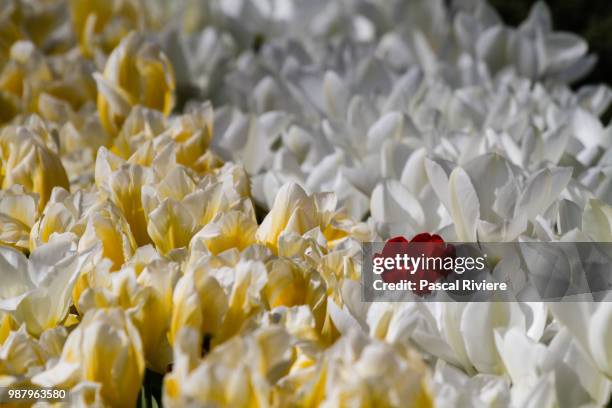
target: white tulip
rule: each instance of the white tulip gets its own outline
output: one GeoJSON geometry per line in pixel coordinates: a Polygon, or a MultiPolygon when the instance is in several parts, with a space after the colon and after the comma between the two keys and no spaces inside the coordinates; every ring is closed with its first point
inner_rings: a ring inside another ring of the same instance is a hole
{"type": "Polygon", "coordinates": [[[582,349],[592,360],[602,373],[612,379],[612,303],[609,302],[610,298],[609,295],[607,301],[589,303],[583,302],[563,302],[552,304],[551,309],[555,317],[568,329],[582,349]]]}

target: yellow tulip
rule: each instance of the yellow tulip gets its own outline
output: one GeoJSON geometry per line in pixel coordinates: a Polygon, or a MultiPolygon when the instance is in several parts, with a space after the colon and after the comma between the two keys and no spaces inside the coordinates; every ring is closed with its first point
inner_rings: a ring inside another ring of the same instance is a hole
{"type": "MultiPolygon", "coordinates": [[[[90,64],[78,56],[66,54],[61,58],[51,60],[50,64],[53,68],[53,79],[41,83],[33,91],[31,106],[33,111],[37,112],[47,120],[63,124],[69,121],[81,128],[88,119],[92,117],[91,112],[95,102],[97,92],[95,80],[92,76],[90,64]]],[[[93,138],[92,135],[84,135],[84,139],[91,142],[93,138]]]]}
{"type": "Polygon", "coordinates": [[[16,247],[21,250],[27,250],[29,247],[29,240],[30,232],[38,216],[38,198],[35,194],[24,192],[22,185],[13,185],[9,190],[0,190],[0,244],[16,247]]]}
{"type": "Polygon", "coordinates": [[[19,108],[24,111],[35,112],[39,94],[44,86],[53,80],[53,74],[44,55],[31,41],[21,40],[16,42],[11,46],[9,59],[0,72],[0,90],[13,95],[19,100],[19,108]]]}
{"type": "Polygon", "coordinates": [[[136,297],[135,302],[136,306],[130,314],[143,339],[143,348],[147,364],[151,369],[163,375],[172,361],[172,351],[168,337],[170,328],[173,306],[173,291],[179,276],[179,270],[178,265],[164,261],[155,261],[146,267],[137,279],[142,291],[136,297]]]}
{"type": "Polygon", "coordinates": [[[102,74],[98,73],[93,74],[98,86],[98,110],[102,124],[110,135],[116,136],[134,105],[140,105],[161,111],[165,115],[169,115],[174,105],[174,98],[175,82],[173,70],[169,60],[156,44],[148,41],[140,34],[132,32],[123,39],[110,55],[102,74]]]}
{"type": "Polygon", "coordinates": [[[174,343],[181,329],[190,328],[195,330],[203,335],[207,335],[212,338],[217,337],[221,329],[228,307],[228,301],[227,296],[219,283],[215,278],[208,276],[196,277],[193,273],[188,273],[180,278],[174,290],[173,299],[174,307],[172,313],[169,336],[170,344],[174,343]]]}
{"type": "Polygon", "coordinates": [[[70,233],[78,237],[78,247],[81,252],[91,252],[90,260],[82,265],[72,291],[72,297],[75,305],[79,311],[79,300],[81,295],[87,288],[105,286],[109,280],[108,274],[111,270],[120,267],[133,251],[135,246],[129,227],[115,206],[106,201],[99,202],[96,193],[78,191],[72,195],[62,188],[57,188],[53,191],[51,200],[45,208],[42,216],[33,227],[30,239],[30,247],[33,252],[58,234],[70,233]]]}
{"type": "Polygon", "coordinates": [[[233,201],[238,201],[242,199],[250,197],[250,180],[243,166],[228,162],[214,172],[214,175],[219,182],[222,183],[225,191],[233,195],[229,198],[233,201]]]}
{"type": "Polygon", "coordinates": [[[209,175],[198,185],[185,167],[177,165],[156,185],[149,185],[142,188],[142,202],[148,218],[148,225],[147,230],[150,237],[162,254],[166,254],[172,250],[188,246],[192,238],[200,227],[209,223],[215,217],[225,211],[242,208],[247,209],[250,205],[249,201],[240,197],[233,187],[227,189],[219,180],[216,174],[209,175]]]}
{"type": "Polygon", "coordinates": [[[145,29],[147,8],[140,7],[138,1],[126,0],[113,1],[95,0],[70,0],[70,14],[72,26],[78,40],[80,48],[84,55],[90,57],[98,50],[104,53],[110,52],[131,29],[145,29]]]}
{"type": "Polygon", "coordinates": [[[255,243],[255,233],[257,228],[257,224],[254,215],[239,211],[232,211],[224,213],[220,213],[210,222],[203,227],[194,237],[194,241],[201,241],[212,254],[216,255],[231,248],[235,248],[241,251],[255,243]]]}
{"type": "Polygon", "coordinates": [[[136,243],[130,229],[129,225],[118,208],[112,203],[107,201],[99,204],[90,210],[85,230],[79,242],[79,250],[84,251],[93,246],[98,242],[102,242],[103,256],[112,261],[112,270],[118,270],[132,255],[136,247],[136,243]]]}
{"type": "Polygon", "coordinates": [[[111,260],[104,257],[102,245],[99,241],[92,249],[92,253],[89,262],[83,265],[71,293],[73,303],[79,314],[84,315],[87,310],[91,309],[92,303],[96,307],[107,307],[113,304],[108,300],[106,295],[113,296],[110,292],[105,291],[111,288],[113,283],[112,278],[114,275],[111,271],[113,264],[111,260]]]}
{"type": "MultiPolygon", "coordinates": [[[[164,379],[164,405],[170,407],[184,406],[189,403],[201,406],[256,407],[265,407],[271,404],[274,384],[284,376],[293,360],[293,351],[291,347],[291,337],[280,327],[271,326],[259,329],[245,336],[236,337],[215,349],[195,367],[190,367],[186,364],[182,364],[164,379]]],[[[190,344],[181,346],[187,349],[187,353],[192,353],[198,344],[196,336],[190,336],[190,344]]],[[[177,361],[187,360],[195,364],[193,356],[181,356],[182,350],[177,347],[177,361]]]]}
{"type": "Polygon", "coordinates": [[[351,255],[350,250],[344,251],[334,251],[324,255],[318,261],[316,267],[317,270],[326,283],[328,290],[328,294],[331,294],[333,290],[339,289],[341,285],[338,284],[345,280],[359,280],[361,276],[361,270],[360,266],[351,255]]]}
{"type": "Polygon", "coordinates": [[[281,258],[268,261],[267,265],[268,271],[268,280],[264,289],[264,293],[271,309],[280,306],[292,307],[290,306],[309,305],[312,311],[316,311],[320,306],[325,304],[325,288],[321,279],[314,269],[306,268],[287,258],[281,258]]]}
{"type": "Polygon", "coordinates": [[[35,338],[26,331],[25,326],[21,326],[19,329],[9,332],[4,342],[0,342],[0,380],[4,376],[15,377],[15,379],[22,379],[27,378],[36,372],[44,369],[48,360],[58,358],[62,352],[62,348],[67,336],[66,328],[58,327],[47,330],[40,335],[39,338],[35,338]]]}
{"type": "Polygon", "coordinates": [[[59,186],[53,189],[50,199],[45,208],[41,216],[32,227],[30,235],[30,250],[32,251],[41,245],[49,241],[51,235],[55,233],[59,234],[67,232],[73,233],[79,237],[83,235],[87,224],[87,220],[86,216],[91,209],[94,208],[98,198],[96,193],[82,190],[78,190],[72,194],[59,186]]]}
{"type": "Polygon", "coordinates": [[[136,164],[128,164],[123,160],[110,152],[105,148],[101,148],[98,153],[95,175],[96,184],[103,194],[109,198],[121,211],[130,226],[131,231],[138,246],[146,245],[151,242],[147,229],[146,215],[142,203],[141,192],[144,185],[153,182],[155,176],[150,169],[136,164]]]}
{"type": "Polygon", "coordinates": [[[183,201],[196,221],[198,226],[203,226],[209,223],[219,214],[233,210],[237,210],[250,214],[254,212],[250,200],[243,195],[238,189],[240,186],[225,182],[223,179],[224,173],[217,175],[210,175],[206,176],[193,193],[186,197],[183,201]]]}
{"type": "Polygon", "coordinates": [[[189,375],[196,367],[202,354],[203,339],[199,330],[187,327],[183,327],[179,332],[177,337],[173,339],[173,361],[172,371],[164,377],[163,390],[163,404],[169,407],[178,404],[182,394],[182,386],[189,375]]]}
{"type": "Polygon", "coordinates": [[[133,156],[145,143],[154,140],[154,157],[164,153],[166,149],[170,149],[169,155],[173,163],[182,165],[202,175],[222,166],[222,160],[208,149],[212,136],[213,122],[213,113],[211,104],[207,103],[193,107],[185,113],[166,119],[161,112],[137,105],[132,108],[113,143],[112,151],[126,160],[133,156]]]}
{"type": "Polygon", "coordinates": [[[145,265],[138,276],[133,266],[124,266],[120,271],[109,274],[107,282],[98,282],[83,291],[78,301],[80,313],[86,313],[91,310],[119,307],[127,312],[138,331],[142,340],[144,356],[148,367],[159,373],[165,373],[168,366],[172,361],[172,352],[168,339],[173,306],[172,300],[174,287],[178,279],[179,273],[178,264],[161,259],[155,259],[145,265]]]}
{"type": "Polygon", "coordinates": [[[225,317],[218,337],[211,340],[213,345],[222,343],[242,330],[243,326],[248,319],[264,309],[265,305],[262,296],[262,291],[268,279],[265,267],[260,261],[241,261],[233,268],[221,268],[211,271],[211,275],[216,277],[220,282],[227,282],[229,277],[231,283],[228,302],[228,309],[225,317]]]}
{"type": "Polygon", "coordinates": [[[11,46],[9,58],[0,71],[0,91],[3,95],[2,100],[8,111],[2,114],[8,119],[19,111],[37,113],[41,114],[45,119],[61,123],[71,121],[76,124],[83,121],[77,112],[88,102],[94,102],[96,94],[96,86],[87,63],[78,57],[68,54],[52,59],[37,48],[35,44],[29,41],[21,40],[16,42],[11,46]]]}
{"type": "Polygon", "coordinates": [[[306,277],[299,267],[288,260],[284,259],[279,259],[270,261],[270,268],[269,279],[264,290],[270,306],[272,308],[279,306],[288,306],[301,305],[306,303],[308,284],[306,277]]]}
{"type": "Polygon", "coordinates": [[[134,406],[142,383],[145,367],[142,344],[138,331],[124,310],[116,308],[100,309],[89,311],[73,332],[69,335],[59,360],[53,367],[33,377],[32,382],[40,386],[60,388],[72,388],[83,380],[101,384],[100,393],[107,405],[115,407],[134,406]]]}
{"type": "Polygon", "coordinates": [[[278,192],[272,208],[260,226],[257,232],[257,239],[261,242],[276,250],[278,241],[281,234],[291,232],[301,235],[319,226],[319,217],[314,196],[310,196],[298,185],[294,183],[288,183],[281,187],[278,192]]]}
{"type": "Polygon", "coordinates": [[[167,119],[161,112],[138,105],[132,107],[117,136],[113,142],[112,152],[124,159],[127,160],[145,143],[154,139],[167,129],[167,119]]]}
{"type": "Polygon", "coordinates": [[[65,170],[58,155],[48,148],[38,136],[26,127],[16,127],[10,126],[4,128],[0,136],[0,180],[2,189],[6,189],[16,184],[21,184],[26,191],[37,193],[39,197],[39,210],[43,209],[50,197],[54,187],[58,186],[68,189],[69,183],[65,170]]]}
{"type": "Polygon", "coordinates": [[[260,261],[252,261],[240,260],[236,265],[231,267],[227,266],[211,269],[209,265],[200,265],[189,271],[178,281],[174,295],[174,306],[170,335],[171,342],[174,342],[181,329],[188,327],[208,336],[213,347],[224,342],[241,331],[248,320],[265,309],[262,291],[267,281],[267,275],[265,267],[260,261]]]}
{"type": "Polygon", "coordinates": [[[327,303],[326,286],[325,282],[316,270],[305,262],[299,262],[285,258],[278,258],[267,261],[266,266],[268,273],[268,279],[263,291],[265,299],[270,308],[285,307],[293,307],[306,305],[311,313],[318,331],[322,330],[325,324],[327,303]]]}
{"type": "Polygon", "coordinates": [[[402,406],[418,408],[434,407],[427,385],[427,368],[415,351],[398,345],[391,345],[370,339],[356,331],[339,340],[320,357],[315,366],[307,365],[294,370],[284,380],[285,387],[279,390],[278,398],[282,405],[295,406],[355,406],[359,407],[402,406]]]}
{"type": "Polygon", "coordinates": [[[282,235],[291,233],[302,235],[319,230],[323,238],[328,241],[328,246],[333,247],[336,241],[347,236],[354,223],[350,222],[342,213],[338,213],[336,209],[337,200],[333,193],[322,193],[309,195],[298,185],[294,183],[287,183],[279,189],[272,208],[258,229],[256,236],[259,241],[277,252],[279,247],[279,239],[282,235]],[[341,220],[349,221],[343,224],[339,222],[341,220]]]}
{"type": "Polygon", "coordinates": [[[96,183],[103,197],[108,197],[122,212],[129,224],[137,244],[141,246],[153,242],[162,254],[187,246],[198,229],[209,222],[221,212],[235,209],[253,213],[252,205],[245,195],[246,176],[236,166],[225,166],[206,176],[196,184],[197,176],[189,169],[180,165],[169,166],[168,170],[134,163],[140,150],[133,154],[127,162],[105,148],[100,148],[96,162],[96,183]],[[166,175],[158,181],[159,174],[166,175]]]}
{"type": "Polygon", "coordinates": [[[12,119],[21,111],[22,105],[20,92],[14,92],[17,90],[14,85],[21,87],[21,79],[23,75],[15,74],[17,70],[14,63],[10,63],[12,46],[16,43],[23,37],[23,33],[16,18],[19,14],[17,2],[3,3],[3,12],[0,18],[0,57],[3,67],[0,73],[0,124],[4,124],[12,119]]]}
{"type": "Polygon", "coordinates": [[[162,254],[166,254],[170,251],[188,246],[193,235],[195,234],[197,226],[194,219],[185,206],[180,202],[172,198],[166,198],[152,211],[148,215],[148,224],[147,231],[157,248],[162,254]]]}
{"type": "Polygon", "coordinates": [[[211,103],[204,103],[193,107],[184,114],[173,118],[167,130],[160,135],[162,145],[165,139],[175,144],[176,148],[176,159],[177,163],[184,165],[202,174],[220,165],[221,161],[207,149],[212,138],[213,128],[213,111],[211,103]]]}

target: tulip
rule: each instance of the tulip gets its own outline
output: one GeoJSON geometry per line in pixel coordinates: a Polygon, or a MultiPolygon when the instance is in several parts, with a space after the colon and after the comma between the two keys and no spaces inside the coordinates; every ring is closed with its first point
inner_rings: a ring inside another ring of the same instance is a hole
{"type": "Polygon", "coordinates": [[[51,192],[55,186],[69,189],[69,184],[65,170],[57,154],[50,150],[36,134],[26,127],[5,127],[0,135],[0,179],[2,188],[6,189],[16,184],[21,184],[24,190],[39,194],[38,209],[42,210],[51,196],[51,192]]]}
{"type": "Polygon", "coordinates": [[[322,279],[315,270],[285,258],[270,260],[266,265],[268,272],[268,280],[263,290],[264,297],[271,309],[279,307],[294,307],[303,305],[307,306],[318,328],[323,325],[323,316],[325,305],[325,286],[322,279]]]}
{"type": "Polygon", "coordinates": [[[186,247],[189,243],[196,230],[196,224],[186,208],[180,203],[170,198],[165,200],[153,211],[149,215],[149,220],[147,232],[162,254],[165,254],[174,249],[186,247]]]}
{"type": "Polygon", "coordinates": [[[404,405],[414,407],[433,407],[431,394],[426,384],[427,370],[425,365],[414,351],[408,348],[390,345],[369,339],[353,331],[350,335],[345,336],[325,352],[314,367],[294,370],[284,381],[286,388],[281,396],[285,403],[310,406],[326,405],[337,406],[351,405],[367,407],[404,405]],[[376,387],[368,386],[377,383],[376,387]]]}
{"type": "Polygon", "coordinates": [[[41,386],[59,388],[72,388],[82,381],[87,381],[101,384],[100,394],[108,406],[133,406],[136,402],[143,378],[145,365],[140,337],[136,328],[124,311],[115,308],[94,310],[87,313],[77,328],[69,335],[58,362],[47,370],[33,377],[32,382],[41,386]]]}
{"type": "MultiPolygon", "coordinates": [[[[201,405],[213,405],[239,407],[260,406],[268,406],[271,402],[273,385],[287,370],[292,359],[290,344],[290,338],[282,328],[272,326],[267,328],[262,328],[244,337],[237,337],[218,347],[195,367],[181,367],[182,370],[169,374],[164,381],[164,406],[181,406],[189,401],[194,401],[201,405]]],[[[182,347],[186,348],[187,353],[197,347],[197,336],[189,336],[188,340],[184,338],[182,347]]],[[[177,360],[186,360],[197,364],[188,353],[185,357],[177,346],[177,360]]]]}
{"type": "Polygon", "coordinates": [[[264,305],[261,293],[268,279],[265,267],[260,261],[241,261],[233,268],[221,268],[211,271],[211,275],[215,277],[218,281],[226,283],[228,274],[231,278],[231,286],[229,286],[228,308],[218,337],[212,340],[213,345],[221,343],[238,333],[246,322],[264,308],[264,305]]]}
{"type": "Polygon", "coordinates": [[[100,383],[98,383],[87,381],[82,381],[70,390],[70,400],[73,405],[82,406],[104,406],[105,402],[102,396],[101,391],[102,387],[100,383]]]}
{"type": "Polygon", "coordinates": [[[87,216],[91,209],[96,207],[97,195],[91,192],[86,192],[79,190],[72,194],[60,187],[53,189],[50,199],[41,215],[32,228],[30,236],[30,250],[33,250],[39,246],[49,241],[52,235],[70,232],[80,237],[85,231],[87,223],[87,216]]]}
{"type": "Polygon", "coordinates": [[[81,269],[89,260],[90,252],[77,253],[74,237],[68,234],[59,235],[48,243],[39,247],[33,251],[28,260],[22,253],[7,247],[0,247],[0,272],[4,283],[0,290],[0,310],[10,313],[19,324],[25,324],[30,333],[38,335],[46,329],[52,328],[60,324],[68,314],[71,298],[71,292],[81,269]]]}
{"type": "MultiPolygon", "coordinates": [[[[432,390],[435,396],[435,406],[455,406],[469,400],[469,406],[509,406],[510,402],[510,383],[507,378],[500,376],[495,376],[478,374],[471,377],[467,375],[461,370],[447,363],[443,360],[438,360],[435,366],[435,370],[433,374],[433,381],[432,390]]],[[[548,386],[548,381],[543,385],[548,386]]],[[[550,395],[545,392],[545,396],[550,395]]],[[[549,388],[544,391],[550,391],[549,388]]]]}
{"type": "Polygon", "coordinates": [[[172,351],[169,341],[169,336],[173,306],[173,291],[178,279],[179,273],[178,265],[163,261],[155,261],[146,266],[137,279],[138,283],[142,288],[141,292],[136,294],[134,301],[134,307],[131,315],[135,325],[140,333],[143,344],[143,350],[148,367],[159,373],[164,374],[172,360],[172,351]]]}
{"type": "MultiPolygon", "coordinates": [[[[178,166],[173,169],[155,186],[145,186],[142,190],[142,201],[148,215],[147,232],[160,251],[165,254],[172,250],[188,246],[199,227],[206,225],[222,212],[242,208],[252,213],[252,208],[249,201],[242,198],[232,183],[229,187],[222,180],[224,173],[222,168],[220,174],[213,174],[203,180],[200,185],[196,185],[186,168],[178,166]]],[[[227,227],[231,230],[237,226],[231,223],[227,227]]],[[[244,243],[249,241],[247,234],[244,243]]],[[[237,234],[235,228],[232,234],[237,234]]],[[[216,228],[212,225],[209,229],[216,228]]]]}
{"type": "Polygon", "coordinates": [[[415,322],[419,317],[419,309],[411,303],[386,303],[380,302],[369,304],[363,304],[360,300],[360,286],[355,280],[344,280],[340,289],[341,296],[337,295],[331,297],[327,303],[327,312],[336,329],[342,334],[346,334],[355,329],[360,329],[367,333],[373,338],[393,344],[406,344],[411,335],[415,322]]]}
{"type": "Polygon", "coordinates": [[[516,239],[527,227],[529,221],[533,221],[537,216],[543,214],[557,199],[571,178],[571,170],[567,168],[543,169],[524,180],[515,175],[510,163],[504,158],[496,154],[487,154],[476,158],[461,167],[457,167],[448,174],[438,162],[428,159],[425,164],[427,175],[437,196],[452,218],[457,239],[461,241],[475,242],[477,236],[494,241],[507,241],[516,239]],[[509,200],[501,204],[506,198],[504,194],[516,196],[514,200],[509,200]],[[496,174],[495,178],[487,178],[488,174],[496,174]]]}
{"type": "Polygon", "coordinates": [[[231,211],[224,213],[220,213],[210,222],[203,227],[193,238],[194,241],[198,240],[204,243],[204,244],[211,253],[216,255],[231,248],[237,248],[240,252],[250,245],[255,243],[255,233],[257,228],[257,224],[253,216],[240,211],[231,211]]]}
{"type": "Polygon", "coordinates": [[[318,225],[316,217],[316,208],[312,198],[308,196],[302,188],[295,184],[286,184],[279,192],[275,199],[273,207],[260,226],[257,232],[256,237],[259,241],[273,248],[277,246],[278,239],[283,232],[295,232],[301,235],[314,228],[318,225]]]}
{"type": "Polygon", "coordinates": [[[171,143],[175,144],[175,148],[176,162],[192,169],[201,174],[220,166],[221,162],[208,148],[213,135],[213,112],[211,103],[205,103],[188,110],[185,114],[172,118],[167,129],[160,135],[159,144],[171,143]]]}
{"type": "Polygon", "coordinates": [[[566,327],[576,340],[581,348],[592,360],[602,373],[610,379],[612,375],[612,305],[609,301],[610,295],[608,299],[601,302],[594,303],[580,302],[559,302],[551,306],[552,312],[562,325],[566,327]]]}
{"type": "Polygon", "coordinates": [[[40,114],[43,118],[58,122],[64,123],[71,120],[78,124],[81,119],[79,109],[88,102],[95,98],[95,85],[87,63],[74,55],[65,55],[59,59],[49,58],[34,38],[30,37],[29,40],[21,40],[12,44],[9,57],[6,61],[0,74],[0,91],[3,95],[4,103],[8,111],[3,114],[8,118],[17,110],[40,114]]]}
{"type": "Polygon", "coordinates": [[[22,110],[29,111],[35,111],[36,109],[38,96],[43,88],[52,81],[53,77],[48,61],[42,52],[38,49],[34,43],[26,40],[19,40],[12,44],[9,57],[4,65],[0,77],[0,90],[8,93],[19,101],[18,105],[22,110]]]}
{"type": "Polygon", "coordinates": [[[585,207],[582,219],[582,231],[590,235],[594,241],[601,242],[608,242],[612,241],[612,206],[606,204],[596,199],[590,199],[585,207]]]}
{"type": "Polygon", "coordinates": [[[358,231],[354,223],[344,215],[336,210],[337,201],[334,194],[328,193],[309,195],[298,185],[294,183],[287,183],[279,191],[274,201],[274,205],[257,230],[256,238],[259,242],[268,246],[272,249],[278,250],[279,240],[283,234],[293,233],[303,235],[318,228],[328,242],[329,246],[334,246],[340,240],[358,231]]]}
{"type": "Polygon", "coordinates": [[[312,357],[309,353],[314,350],[319,350],[322,345],[321,339],[314,316],[309,306],[303,305],[301,306],[286,307],[282,306],[272,309],[266,314],[262,320],[262,325],[265,326],[269,324],[277,324],[285,328],[286,331],[297,339],[300,345],[296,352],[304,355],[296,357],[296,361],[302,357],[304,364],[313,363],[312,357]]]}
{"type": "Polygon", "coordinates": [[[33,194],[24,192],[22,185],[13,185],[9,190],[0,190],[0,243],[18,248],[26,251],[29,247],[29,238],[30,232],[38,216],[38,209],[37,196],[33,194]]]}
{"type": "Polygon", "coordinates": [[[118,134],[114,139],[111,151],[125,160],[127,160],[146,142],[152,140],[160,135],[168,126],[168,119],[160,112],[154,109],[150,109],[139,105],[134,105],[121,127],[118,134]]]}
{"type": "Polygon", "coordinates": [[[135,164],[128,164],[105,148],[101,148],[96,159],[96,170],[95,174],[96,184],[105,194],[120,210],[130,226],[131,231],[138,246],[146,245],[152,241],[147,232],[147,223],[141,197],[142,186],[152,182],[154,177],[151,169],[135,164]]]}
{"type": "Polygon", "coordinates": [[[196,189],[195,184],[189,175],[181,168],[176,168],[161,181],[156,187],[144,187],[142,193],[143,207],[147,212],[148,223],[147,232],[160,251],[165,254],[173,249],[187,246],[196,231],[196,221],[182,201],[196,189]]]}
{"type": "Polygon", "coordinates": [[[19,328],[10,332],[0,348],[0,377],[4,383],[8,377],[13,377],[16,383],[21,379],[30,377],[35,373],[45,368],[47,361],[51,361],[57,359],[60,355],[67,336],[66,328],[62,327],[57,327],[44,331],[39,338],[32,337],[26,330],[24,325],[19,328]]]}
{"type": "Polygon", "coordinates": [[[166,116],[170,113],[174,105],[174,90],[175,86],[172,66],[165,55],[156,44],[149,42],[139,33],[130,32],[119,44],[109,56],[102,74],[98,73],[93,74],[98,86],[98,99],[97,103],[102,125],[111,136],[116,136],[125,120],[128,116],[132,106],[139,104],[160,111],[166,116]]]}
{"type": "Polygon", "coordinates": [[[103,256],[112,261],[112,269],[117,270],[131,257],[136,247],[135,240],[131,233],[129,225],[117,207],[108,202],[96,205],[92,208],[86,224],[85,230],[79,242],[79,250],[84,251],[92,247],[98,242],[102,242],[103,256]]]}
{"type": "Polygon", "coordinates": [[[173,299],[174,307],[172,313],[169,340],[171,344],[175,343],[181,329],[187,327],[195,330],[199,333],[205,334],[213,338],[217,337],[221,330],[228,308],[228,300],[225,292],[217,280],[212,277],[197,278],[192,274],[187,274],[180,278],[175,288],[173,299]]]}
{"type": "Polygon", "coordinates": [[[213,113],[211,103],[205,103],[188,110],[185,114],[168,118],[161,112],[138,105],[133,106],[117,136],[113,141],[112,152],[131,162],[149,166],[157,164],[162,166],[181,165],[187,167],[201,175],[209,173],[222,166],[224,162],[214,153],[208,149],[212,136],[212,119],[213,113]],[[162,159],[166,163],[159,163],[160,156],[167,156],[162,159]]]}
{"type": "Polygon", "coordinates": [[[123,0],[115,2],[71,0],[70,4],[70,16],[73,29],[76,34],[82,52],[87,56],[92,56],[98,49],[105,53],[110,52],[131,29],[144,29],[146,21],[146,11],[140,10],[136,2],[129,0],[123,0]]]}
{"type": "Polygon", "coordinates": [[[587,401],[597,406],[605,405],[610,393],[611,385],[608,379],[600,372],[590,357],[580,351],[580,347],[572,338],[571,334],[563,328],[556,333],[552,341],[547,345],[534,341],[518,330],[512,328],[508,329],[501,328],[496,330],[495,336],[497,347],[504,364],[506,371],[512,382],[511,395],[511,406],[558,406],[566,402],[570,402],[574,405],[587,401]],[[551,383],[564,384],[573,383],[572,387],[553,388],[551,383]]]}
{"type": "Polygon", "coordinates": [[[141,247],[137,249],[133,255],[123,266],[124,268],[128,268],[134,271],[137,277],[141,274],[148,265],[154,263],[154,261],[160,261],[165,260],[155,249],[152,245],[147,245],[141,247]]]}
{"type": "MultiPolygon", "coordinates": [[[[78,299],[78,310],[84,314],[91,310],[119,307],[126,311],[140,334],[144,356],[147,367],[159,373],[165,373],[168,366],[172,361],[172,353],[168,338],[173,306],[172,302],[173,290],[178,278],[179,269],[177,264],[161,259],[154,259],[149,261],[143,260],[142,270],[137,272],[139,260],[133,260],[129,266],[125,266],[120,270],[107,275],[107,279],[91,280],[93,284],[83,290],[78,299]]],[[[97,271],[91,271],[91,278],[98,278],[104,274],[97,271]]]]}

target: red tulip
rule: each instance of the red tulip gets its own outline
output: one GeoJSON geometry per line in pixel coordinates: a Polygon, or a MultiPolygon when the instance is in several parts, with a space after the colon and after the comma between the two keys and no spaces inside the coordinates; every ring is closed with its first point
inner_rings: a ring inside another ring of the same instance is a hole
{"type": "Polygon", "coordinates": [[[453,245],[446,244],[442,238],[436,234],[432,235],[428,233],[421,233],[414,236],[409,242],[404,236],[399,236],[389,239],[386,243],[381,253],[377,253],[375,257],[395,258],[397,254],[403,257],[406,255],[411,258],[421,258],[419,266],[413,271],[409,264],[407,269],[404,264],[398,265],[393,269],[384,271],[381,276],[383,281],[389,283],[404,280],[415,282],[416,288],[413,292],[419,295],[425,295],[431,292],[428,288],[419,289],[420,280],[426,280],[430,282],[434,282],[450,274],[452,270],[444,269],[444,264],[446,259],[455,256],[455,249],[453,245]]]}

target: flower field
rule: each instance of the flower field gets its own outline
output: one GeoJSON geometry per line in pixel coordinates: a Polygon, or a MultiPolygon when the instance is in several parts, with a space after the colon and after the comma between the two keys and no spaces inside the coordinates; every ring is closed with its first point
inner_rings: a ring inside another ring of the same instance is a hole
{"type": "MultiPolygon", "coordinates": [[[[451,242],[612,242],[612,127],[600,119],[612,101],[612,92],[605,84],[571,87],[597,64],[585,40],[571,32],[555,31],[548,6],[538,1],[520,26],[508,26],[485,0],[0,0],[0,406],[163,407],[607,407],[612,393],[612,294],[602,302],[585,297],[579,302],[366,302],[361,299],[362,243],[392,240],[451,242]],[[20,398],[15,390],[66,390],[68,398],[20,398]]],[[[503,260],[495,265],[496,273],[514,273],[517,266],[503,260]]]]}

